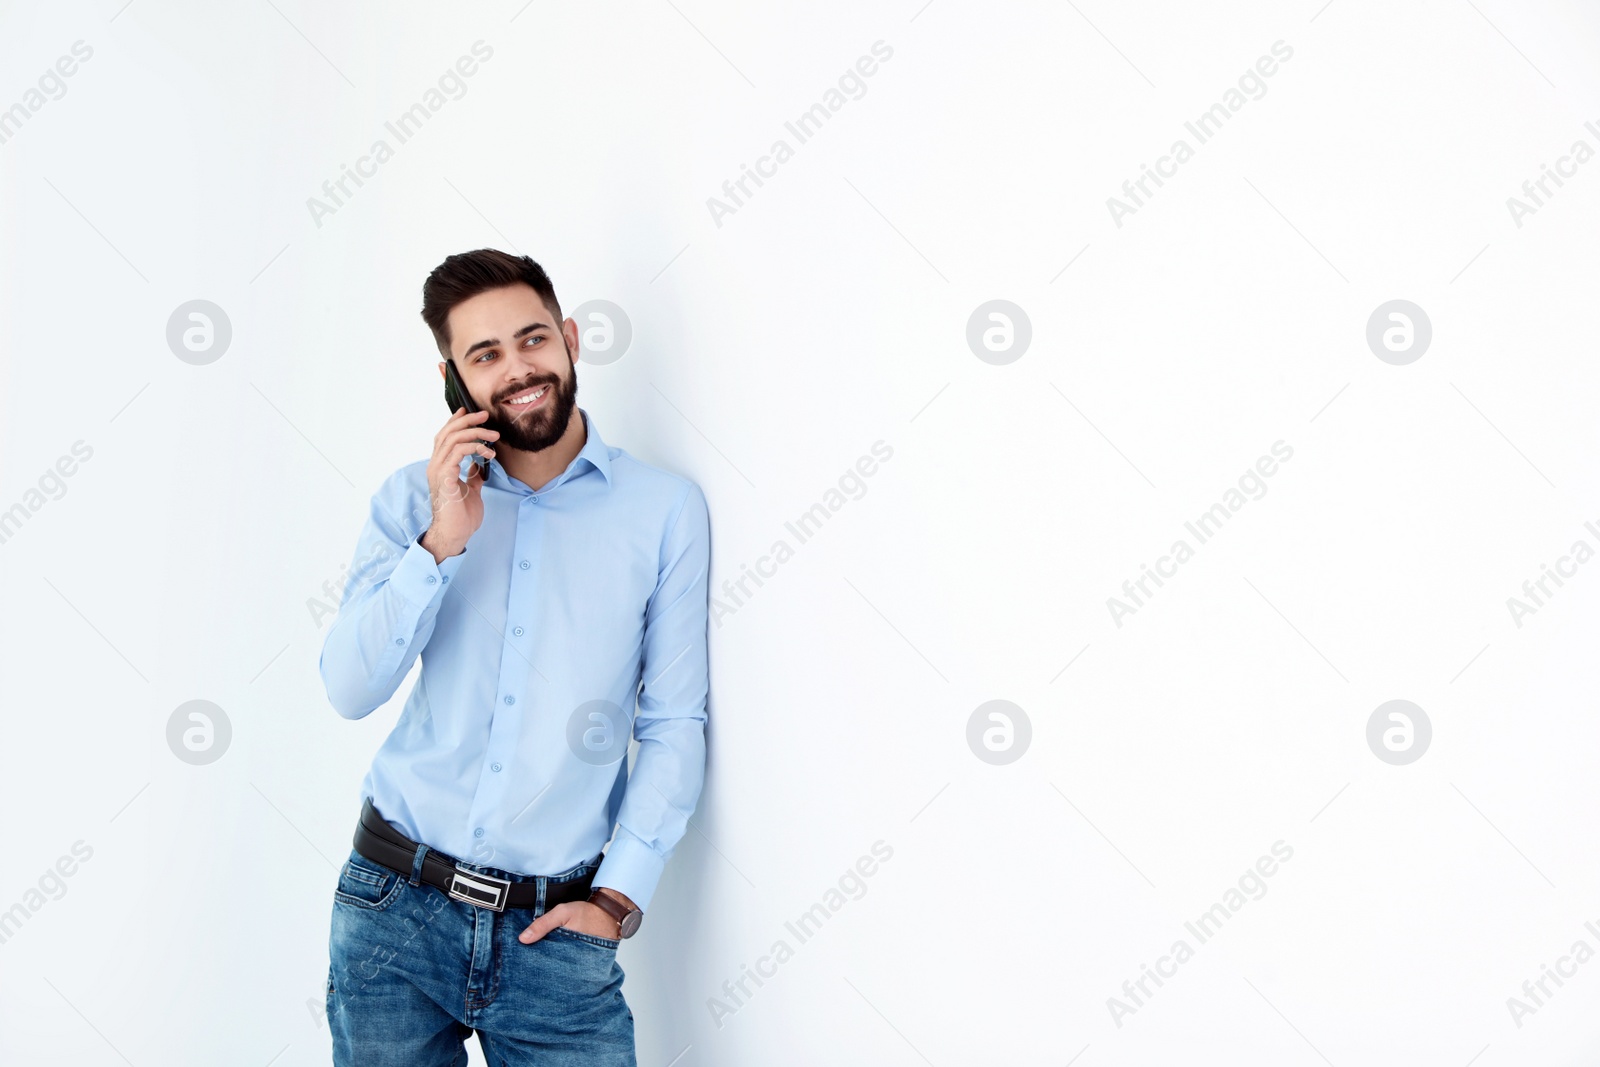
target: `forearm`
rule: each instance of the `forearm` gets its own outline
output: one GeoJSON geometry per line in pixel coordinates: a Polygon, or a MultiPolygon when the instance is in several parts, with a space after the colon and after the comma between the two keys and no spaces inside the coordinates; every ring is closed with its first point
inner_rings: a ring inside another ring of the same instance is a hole
{"type": "Polygon", "coordinates": [[[330,701],[341,716],[352,719],[362,718],[391,697],[429,639],[450,577],[459,566],[460,555],[436,561],[431,550],[413,541],[386,576],[370,579],[347,595],[323,646],[318,666],[330,701]]]}
{"type": "Polygon", "coordinates": [[[618,817],[616,833],[592,885],[609,888],[631,899],[642,910],[646,910],[667,863],[685,832],[700,795],[704,778],[704,752],[703,719],[690,717],[650,725],[651,737],[643,738],[618,817]]]}

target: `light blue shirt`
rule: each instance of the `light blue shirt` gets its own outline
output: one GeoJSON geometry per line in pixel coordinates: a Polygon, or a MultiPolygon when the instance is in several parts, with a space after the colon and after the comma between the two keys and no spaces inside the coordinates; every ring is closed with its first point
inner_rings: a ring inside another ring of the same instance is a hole
{"type": "Polygon", "coordinates": [[[336,620],[325,638],[319,664],[330,702],[342,717],[358,720],[389,700],[420,655],[422,667],[395,726],[375,757],[361,788],[387,820],[408,836],[467,862],[530,875],[557,874],[598,856],[610,840],[593,885],[612,887],[645,908],[698,800],[704,777],[708,681],[709,509],[698,485],[605,445],[591,416],[581,408],[587,443],[562,473],[536,492],[491,459],[482,494],[485,518],[462,552],[439,563],[417,541],[433,521],[424,459],[395,471],[375,493],[336,620]],[[627,755],[629,733],[639,744],[630,776],[627,755]]]}

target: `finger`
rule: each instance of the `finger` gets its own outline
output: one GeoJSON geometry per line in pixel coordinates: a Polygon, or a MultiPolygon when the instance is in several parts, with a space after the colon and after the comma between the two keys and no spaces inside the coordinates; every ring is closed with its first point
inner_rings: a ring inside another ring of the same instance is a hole
{"type": "Polygon", "coordinates": [[[434,479],[441,484],[460,480],[460,472],[462,461],[470,456],[481,456],[488,459],[494,458],[496,453],[493,448],[475,441],[459,443],[437,457],[431,467],[434,479]]]}
{"type": "Polygon", "coordinates": [[[464,406],[458,406],[451,414],[445,423],[435,435],[435,443],[437,447],[443,437],[461,418],[465,412],[464,406]]]}
{"type": "Polygon", "coordinates": [[[476,453],[492,457],[499,442],[492,440],[482,440],[472,437],[466,437],[453,442],[446,446],[445,456],[459,465],[460,460],[470,454],[476,453]]]}
{"type": "MultiPolygon", "coordinates": [[[[438,501],[455,501],[461,499],[462,491],[461,464],[467,457],[476,455],[491,459],[495,457],[494,449],[475,441],[462,442],[436,457],[430,464],[428,478],[438,501]]],[[[478,464],[472,463],[467,476],[470,482],[472,470],[477,468],[478,464]]],[[[481,478],[484,472],[479,472],[481,478]]]]}
{"type": "MultiPolygon", "coordinates": [[[[454,457],[445,456],[430,463],[427,476],[430,488],[430,502],[434,516],[439,516],[441,504],[457,502],[465,497],[465,486],[470,485],[471,469],[479,465],[473,462],[465,480],[461,477],[461,462],[471,452],[463,452],[454,457]]],[[[481,482],[486,472],[479,472],[481,482]]],[[[491,450],[486,458],[494,458],[491,450]]]]}
{"type": "Polygon", "coordinates": [[[439,483],[433,494],[432,502],[434,515],[438,517],[443,505],[459,502],[467,498],[467,490],[464,483],[460,482],[458,474],[454,469],[440,476],[439,483]]]}
{"type": "Polygon", "coordinates": [[[461,426],[469,426],[482,423],[489,418],[489,411],[481,409],[473,412],[466,412],[462,409],[458,409],[458,413],[450,420],[461,426]]]}
{"type": "MultiPolygon", "coordinates": [[[[466,442],[492,442],[499,439],[499,430],[492,430],[485,426],[469,426],[463,424],[452,429],[448,425],[434,437],[434,457],[428,466],[433,467],[443,463],[450,453],[450,447],[466,442]]],[[[462,462],[458,455],[455,462],[462,462]]]]}
{"type": "Polygon", "coordinates": [[[462,428],[444,435],[436,444],[435,455],[441,455],[453,447],[465,443],[474,444],[484,442],[494,443],[501,436],[498,431],[479,426],[462,428]]]}
{"type": "Polygon", "coordinates": [[[533,921],[519,936],[519,941],[525,944],[530,944],[539,940],[555,927],[564,925],[569,909],[567,904],[560,904],[545,913],[533,921]]]}
{"type": "Polygon", "coordinates": [[[493,443],[501,436],[499,431],[480,426],[478,427],[465,427],[447,434],[436,446],[436,453],[447,450],[453,447],[464,443],[475,444],[483,442],[493,443]]]}
{"type": "MultiPolygon", "coordinates": [[[[479,469],[478,463],[471,463],[468,467],[466,478],[462,478],[460,469],[462,460],[471,453],[464,451],[440,468],[435,468],[439,473],[430,476],[435,480],[431,498],[432,510],[435,516],[439,514],[442,505],[451,504],[470,499],[476,499],[486,481],[487,471],[479,469]]],[[[483,453],[493,459],[492,449],[483,453]]]]}
{"type": "Polygon", "coordinates": [[[493,457],[486,447],[474,443],[453,448],[437,456],[430,462],[428,476],[430,483],[438,487],[443,487],[448,483],[459,479],[462,462],[469,456],[480,456],[493,457]]]}
{"type": "Polygon", "coordinates": [[[489,412],[485,410],[474,412],[466,412],[464,407],[457,407],[436,435],[435,440],[436,446],[452,431],[479,423],[488,418],[489,412]]]}

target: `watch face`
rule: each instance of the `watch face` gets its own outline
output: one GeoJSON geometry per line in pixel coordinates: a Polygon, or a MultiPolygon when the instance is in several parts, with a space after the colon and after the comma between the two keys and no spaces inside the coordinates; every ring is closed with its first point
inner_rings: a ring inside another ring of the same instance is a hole
{"type": "Polygon", "coordinates": [[[632,937],[642,923],[642,912],[638,910],[632,910],[620,922],[620,933],[622,938],[632,937]]]}

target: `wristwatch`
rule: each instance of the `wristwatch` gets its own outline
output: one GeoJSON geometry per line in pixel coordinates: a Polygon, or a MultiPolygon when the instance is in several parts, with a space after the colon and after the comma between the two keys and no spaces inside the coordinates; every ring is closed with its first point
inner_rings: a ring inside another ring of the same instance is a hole
{"type": "Polygon", "coordinates": [[[642,911],[636,907],[630,908],[609,895],[597,889],[590,894],[589,902],[599,907],[618,922],[620,938],[627,938],[636,933],[642,921],[642,911]]]}

